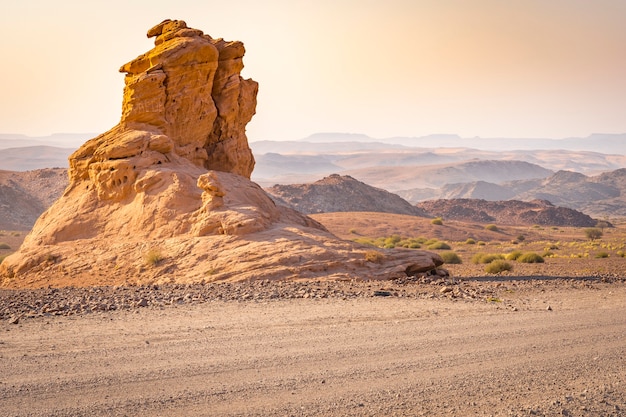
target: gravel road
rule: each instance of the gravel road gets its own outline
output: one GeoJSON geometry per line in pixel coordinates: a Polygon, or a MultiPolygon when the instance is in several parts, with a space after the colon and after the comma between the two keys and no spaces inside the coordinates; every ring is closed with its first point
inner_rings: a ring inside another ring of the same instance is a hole
{"type": "Polygon", "coordinates": [[[506,288],[491,302],[469,298],[376,296],[370,291],[356,297],[241,297],[237,300],[212,299],[197,303],[175,303],[142,308],[119,309],[69,315],[45,314],[0,321],[0,416],[389,416],[454,415],[471,416],[626,416],[626,283],[583,285],[566,284],[555,286],[533,285],[513,290],[506,288]]]}

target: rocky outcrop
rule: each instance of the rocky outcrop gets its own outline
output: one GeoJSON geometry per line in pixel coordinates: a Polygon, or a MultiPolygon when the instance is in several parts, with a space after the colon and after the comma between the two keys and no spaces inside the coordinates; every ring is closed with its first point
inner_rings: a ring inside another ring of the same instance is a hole
{"type": "Polygon", "coordinates": [[[370,186],[351,177],[334,174],[310,184],[276,185],[265,190],[278,202],[306,214],[337,212],[356,212],[360,211],[373,212],[380,212],[413,215],[427,217],[428,215],[422,210],[412,205],[397,195],[382,189],[370,186]]]}
{"type": "Polygon", "coordinates": [[[39,218],[19,251],[5,259],[0,266],[1,286],[71,286],[267,279],[338,278],[357,279],[384,279],[404,277],[433,269],[442,264],[440,256],[428,252],[408,251],[382,251],[377,257],[365,256],[369,249],[336,238],[317,222],[291,209],[277,206],[259,186],[249,180],[254,164],[244,128],[255,112],[257,82],[242,79],[244,47],[242,43],[215,39],[181,21],[166,20],[148,31],[148,37],[154,37],[156,47],[120,68],[126,74],[121,121],[113,129],[87,142],[69,157],[69,184],[62,196],[39,218]]]}

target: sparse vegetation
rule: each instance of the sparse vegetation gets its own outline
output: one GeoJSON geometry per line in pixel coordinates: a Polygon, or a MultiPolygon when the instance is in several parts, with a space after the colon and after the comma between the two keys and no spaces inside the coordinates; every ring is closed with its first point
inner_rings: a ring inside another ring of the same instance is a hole
{"type": "Polygon", "coordinates": [[[624,251],[620,250],[621,251],[617,251],[616,254],[617,256],[622,257],[622,258],[626,256],[626,253],[624,251]]]}
{"type": "Polygon", "coordinates": [[[490,263],[485,267],[485,271],[488,273],[493,274],[497,274],[506,271],[511,271],[513,268],[512,264],[508,262],[505,260],[500,259],[496,259],[490,263]]]}
{"type": "Polygon", "coordinates": [[[431,224],[436,225],[443,225],[443,219],[441,217],[437,217],[431,220],[431,224]]]}
{"type": "Polygon", "coordinates": [[[0,255],[0,264],[3,262],[6,257],[6,255],[0,255]]]}
{"type": "Polygon", "coordinates": [[[477,253],[472,257],[471,262],[474,264],[488,264],[494,261],[495,260],[503,260],[504,256],[500,254],[495,254],[477,253]]]}
{"type": "Polygon", "coordinates": [[[516,250],[506,255],[505,259],[508,260],[514,261],[521,257],[523,254],[523,252],[518,250],[516,250]]]}
{"type": "Polygon", "coordinates": [[[516,239],[517,239],[518,242],[522,242],[526,239],[525,235],[521,234],[519,235],[518,235],[516,239]]]}
{"type": "Polygon", "coordinates": [[[462,261],[460,257],[454,252],[444,252],[440,254],[440,255],[446,264],[462,264],[462,261]]]}
{"type": "Polygon", "coordinates": [[[374,239],[365,237],[353,239],[354,242],[371,246],[389,249],[400,247],[414,249],[420,248],[422,243],[427,240],[424,238],[403,238],[398,235],[394,235],[387,237],[383,237],[374,239]]]}
{"type": "Polygon", "coordinates": [[[162,253],[159,249],[151,249],[145,254],[144,259],[147,265],[150,266],[156,266],[165,259],[164,255],[162,253]]]}
{"type": "Polygon", "coordinates": [[[536,253],[532,252],[528,252],[523,254],[517,258],[517,261],[521,263],[543,263],[544,261],[543,257],[540,255],[536,253]]]}
{"type": "Polygon", "coordinates": [[[6,244],[8,243],[0,242],[0,249],[11,249],[10,245],[6,244]]]}
{"type": "Polygon", "coordinates": [[[351,234],[358,234],[356,229],[354,228],[352,228],[347,231],[351,234]]]}
{"type": "Polygon", "coordinates": [[[499,230],[498,226],[497,226],[494,224],[489,224],[485,226],[485,229],[491,231],[498,232],[499,230]]]}
{"type": "Polygon", "coordinates": [[[444,242],[438,241],[428,245],[427,249],[428,248],[430,250],[447,250],[451,249],[451,246],[444,242]]]}
{"type": "Polygon", "coordinates": [[[588,228],[584,229],[585,236],[589,239],[593,241],[597,239],[600,239],[603,235],[603,231],[599,228],[588,228]]]}
{"type": "Polygon", "coordinates": [[[610,254],[604,251],[600,251],[595,254],[595,258],[608,258],[610,254]]]}
{"type": "Polygon", "coordinates": [[[476,241],[472,238],[468,238],[465,242],[466,244],[470,244],[471,245],[476,244],[476,241]]]}
{"type": "Polygon", "coordinates": [[[372,251],[366,251],[364,255],[366,261],[368,262],[377,263],[381,263],[384,259],[384,254],[380,253],[381,252],[370,250],[372,251]]]}

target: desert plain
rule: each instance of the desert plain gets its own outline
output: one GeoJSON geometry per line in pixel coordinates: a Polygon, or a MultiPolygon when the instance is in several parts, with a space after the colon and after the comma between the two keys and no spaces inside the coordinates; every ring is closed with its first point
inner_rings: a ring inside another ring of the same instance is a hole
{"type": "MultiPolygon", "coordinates": [[[[263,281],[91,288],[0,289],[0,416],[117,416],[128,415],[217,416],[394,416],[431,415],[524,416],[621,416],[626,414],[626,261],[620,256],[626,232],[622,225],[604,230],[603,238],[590,242],[580,228],[504,227],[494,232],[483,225],[444,221],[443,225],[433,225],[429,219],[376,213],[328,213],[313,216],[335,234],[348,239],[396,235],[434,237],[449,244],[463,263],[444,265],[451,277],[426,277],[389,281],[263,281]],[[470,262],[475,253],[508,253],[514,250],[531,251],[546,255],[544,263],[526,264],[513,261],[513,270],[497,274],[486,274],[484,265],[470,262]],[[478,243],[467,244],[469,233],[478,243]]],[[[2,240],[16,246],[25,233],[3,232],[2,240]]]]}

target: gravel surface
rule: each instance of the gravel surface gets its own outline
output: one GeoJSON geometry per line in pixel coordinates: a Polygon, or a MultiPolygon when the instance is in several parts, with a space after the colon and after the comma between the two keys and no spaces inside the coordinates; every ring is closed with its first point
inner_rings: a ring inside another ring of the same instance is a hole
{"type": "MultiPolygon", "coordinates": [[[[436,299],[440,298],[469,301],[480,301],[499,300],[512,292],[522,289],[536,289],[557,288],[563,285],[578,287],[591,287],[595,284],[610,282],[625,282],[622,278],[597,277],[559,278],[535,277],[474,277],[461,279],[433,277],[414,277],[393,281],[259,281],[232,283],[166,284],[160,285],[105,287],[73,287],[26,290],[0,289],[0,320],[16,321],[38,317],[63,316],[142,308],[158,309],[178,305],[203,303],[216,300],[227,301],[255,301],[277,299],[323,299],[327,298],[349,299],[367,297],[387,297],[436,299]]],[[[505,304],[515,310],[515,301],[505,304]]]]}
{"type": "Polygon", "coordinates": [[[0,321],[0,416],[327,416],[624,416],[626,410],[626,285],[622,282],[545,279],[514,282],[404,283],[271,283],[94,289],[46,290],[2,293],[3,306],[11,300],[32,300],[33,311],[14,324],[7,319],[0,321]],[[48,304],[54,299],[69,299],[68,305],[116,305],[116,310],[71,314],[70,308],[45,312],[34,304],[48,304]],[[461,296],[482,288],[487,293],[468,298],[461,296]]]}

